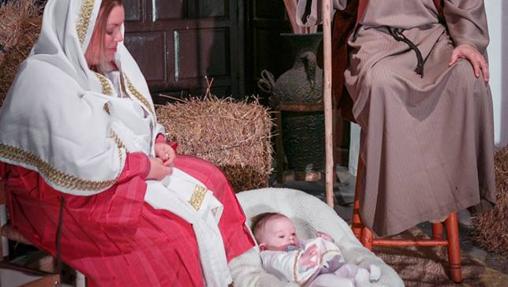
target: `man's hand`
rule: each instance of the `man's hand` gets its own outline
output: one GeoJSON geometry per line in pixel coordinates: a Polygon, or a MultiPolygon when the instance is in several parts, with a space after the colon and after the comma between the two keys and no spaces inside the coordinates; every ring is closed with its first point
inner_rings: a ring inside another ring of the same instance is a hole
{"type": "Polygon", "coordinates": [[[488,65],[485,59],[481,53],[474,47],[468,44],[461,44],[454,49],[450,60],[449,65],[450,66],[456,63],[460,59],[467,59],[473,67],[474,73],[478,79],[482,73],[485,82],[489,82],[489,72],[488,65]]]}
{"type": "Polygon", "coordinates": [[[156,143],[154,148],[155,150],[155,157],[161,160],[163,165],[169,167],[167,166],[171,166],[176,156],[176,154],[174,150],[169,144],[165,143],[156,143]]]}

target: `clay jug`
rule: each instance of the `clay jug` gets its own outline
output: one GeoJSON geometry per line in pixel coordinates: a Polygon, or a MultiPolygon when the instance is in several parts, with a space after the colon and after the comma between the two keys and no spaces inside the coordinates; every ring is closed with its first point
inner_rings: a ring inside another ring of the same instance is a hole
{"type": "MultiPolygon", "coordinates": [[[[322,33],[313,34],[280,34],[291,43],[295,56],[293,66],[279,77],[274,84],[271,101],[272,106],[276,109],[282,103],[314,104],[322,102],[323,71],[317,64],[316,56],[322,40],[322,33]]],[[[287,160],[289,170],[309,172],[313,171],[323,171],[325,159],[324,142],[324,111],[310,112],[288,112],[282,111],[282,129],[284,150],[287,160]]]]}

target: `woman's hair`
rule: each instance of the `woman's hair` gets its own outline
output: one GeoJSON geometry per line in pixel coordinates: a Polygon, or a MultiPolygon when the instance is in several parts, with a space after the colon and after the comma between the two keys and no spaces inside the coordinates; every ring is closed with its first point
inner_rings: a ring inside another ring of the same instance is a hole
{"type": "MultiPolygon", "coordinates": [[[[105,66],[109,63],[106,63],[106,59],[103,52],[104,48],[104,38],[106,31],[107,21],[110,14],[114,7],[119,6],[123,6],[123,0],[102,0],[100,8],[98,17],[96,21],[92,37],[98,37],[99,41],[99,46],[98,48],[100,61],[98,66],[105,66]]],[[[96,67],[99,69],[102,67],[96,67]]]]}

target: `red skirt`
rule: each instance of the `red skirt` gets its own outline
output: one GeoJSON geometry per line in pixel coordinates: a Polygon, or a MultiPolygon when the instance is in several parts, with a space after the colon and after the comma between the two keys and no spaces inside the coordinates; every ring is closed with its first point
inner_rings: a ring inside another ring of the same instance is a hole
{"type": "MultiPolygon", "coordinates": [[[[89,286],[205,286],[201,268],[197,243],[191,225],[177,216],[165,210],[156,210],[143,201],[147,185],[144,179],[146,167],[140,167],[140,161],[130,156],[116,185],[106,191],[93,196],[77,196],[60,193],[46,184],[37,173],[17,166],[11,166],[8,182],[7,197],[11,222],[12,226],[20,232],[36,246],[54,255],[60,198],[64,197],[64,210],[61,243],[61,256],[65,263],[85,274],[89,286]]],[[[228,261],[253,247],[254,243],[245,225],[245,216],[237,200],[229,183],[220,170],[212,164],[194,157],[178,156],[175,162],[175,166],[193,176],[206,185],[224,206],[223,214],[219,224],[228,261]]]]}

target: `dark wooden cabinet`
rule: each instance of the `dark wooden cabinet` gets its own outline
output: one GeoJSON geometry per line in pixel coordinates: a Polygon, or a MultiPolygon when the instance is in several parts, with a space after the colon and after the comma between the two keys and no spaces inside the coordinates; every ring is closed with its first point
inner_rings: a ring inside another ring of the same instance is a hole
{"type": "Polygon", "coordinates": [[[220,96],[231,96],[238,98],[261,93],[255,86],[261,72],[264,68],[278,76],[292,64],[292,58],[289,54],[291,49],[278,34],[290,31],[282,0],[134,0],[124,0],[126,15],[126,31],[125,44],[137,61],[147,80],[157,102],[165,101],[158,93],[179,97],[191,94],[198,97],[203,94],[207,87],[205,76],[213,80],[212,92],[220,96]]]}
{"type": "Polygon", "coordinates": [[[246,66],[248,69],[246,72],[246,89],[252,93],[261,95],[262,99],[266,99],[268,95],[257,89],[256,83],[260,76],[262,70],[266,69],[275,75],[275,79],[279,76],[292,65],[293,59],[290,46],[280,35],[280,33],[290,32],[290,26],[285,11],[283,0],[245,0],[247,17],[246,30],[247,35],[245,45],[245,49],[248,56],[246,60],[246,66]]]}
{"type": "Polygon", "coordinates": [[[203,94],[207,87],[205,76],[213,80],[213,92],[221,96],[239,95],[244,93],[241,86],[244,66],[240,64],[243,60],[243,41],[239,35],[243,29],[243,25],[239,20],[239,3],[235,0],[209,0],[205,1],[191,0],[123,0],[126,12],[126,31],[125,44],[139,64],[157,101],[162,101],[157,96],[159,92],[178,97],[185,94],[199,96],[203,94]]]}

